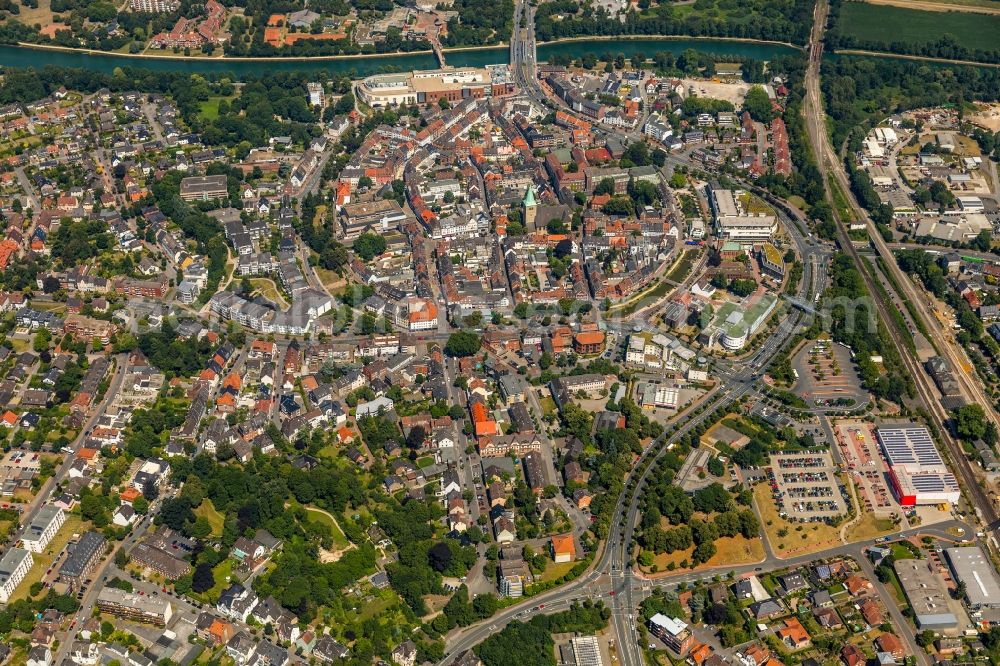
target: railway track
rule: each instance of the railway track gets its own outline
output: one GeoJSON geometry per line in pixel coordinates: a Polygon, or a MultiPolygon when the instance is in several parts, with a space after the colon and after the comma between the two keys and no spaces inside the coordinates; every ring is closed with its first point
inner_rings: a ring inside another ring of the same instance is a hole
{"type": "MultiPolygon", "coordinates": [[[[898,349],[906,370],[912,376],[919,399],[946,447],[953,466],[961,479],[963,490],[978,516],[995,539],[1000,543],[1000,521],[994,504],[980,484],[970,461],[948,427],[950,416],[940,403],[936,387],[919,360],[910,351],[892,313],[891,304],[886,302],[856,248],[849,238],[847,226],[833,202],[828,182],[827,192],[838,231],[840,248],[848,254],[865,282],[867,290],[892,341],[898,349]]],[[[852,213],[865,222],[871,244],[890,270],[896,267],[895,258],[867,213],[858,203],[852,192],[845,170],[826,133],[819,83],[819,73],[828,6],[825,0],[819,0],[816,7],[813,33],[810,46],[811,57],[806,76],[805,113],[815,155],[826,180],[833,178],[845,194],[852,213]]],[[[977,393],[963,376],[963,383],[968,394],[975,400],[977,393]]],[[[919,311],[923,309],[918,299],[910,298],[919,311]]],[[[906,276],[898,275],[900,285],[906,284],[906,276]]]]}

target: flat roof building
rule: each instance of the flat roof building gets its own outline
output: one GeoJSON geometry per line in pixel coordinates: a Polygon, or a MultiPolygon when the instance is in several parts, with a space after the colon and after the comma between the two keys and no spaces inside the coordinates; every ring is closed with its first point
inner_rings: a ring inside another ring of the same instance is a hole
{"type": "Polygon", "coordinates": [[[10,548],[0,559],[0,603],[7,603],[14,592],[30,570],[33,564],[33,559],[30,552],[21,548],[10,548]]]}
{"type": "Polygon", "coordinates": [[[208,200],[228,197],[228,191],[227,177],[223,175],[215,175],[211,176],[192,176],[181,179],[179,196],[185,201],[200,200],[208,200]]]}
{"type": "Polygon", "coordinates": [[[961,492],[957,480],[951,472],[925,471],[911,472],[903,470],[889,469],[890,483],[901,505],[908,506],[950,503],[955,504],[960,500],[961,492]]]}
{"type": "Polygon", "coordinates": [[[903,559],[895,561],[894,565],[898,578],[913,612],[917,627],[921,630],[929,629],[939,631],[944,631],[957,628],[959,620],[949,607],[949,597],[943,581],[937,573],[931,570],[928,560],[903,559]]]}
{"type": "Polygon", "coordinates": [[[717,219],[717,232],[720,237],[740,241],[753,241],[770,240],[777,231],[777,222],[774,216],[734,216],[717,219]]]}
{"type": "Polygon", "coordinates": [[[960,498],[960,489],[956,478],[948,470],[927,429],[919,426],[882,427],[875,431],[879,444],[889,466],[889,479],[900,505],[907,506],[946,503],[956,503],[960,498]]]}
{"type": "Polygon", "coordinates": [[[373,75],[362,80],[356,87],[357,96],[364,102],[374,108],[404,104],[422,104],[443,98],[451,102],[459,102],[466,99],[477,99],[508,94],[514,91],[514,85],[507,74],[505,67],[478,68],[467,67],[463,68],[452,68],[373,75]]]}
{"type": "Polygon", "coordinates": [[[103,612],[109,613],[125,619],[161,626],[165,626],[172,616],[172,608],[169,602],[159,597],[142,596],[124,591],[116,588],[106,587],[100,591],[97,601],[98,608],[103,612]]]}
{"type": "Polygon", "coordinates": [[[992,564],[978,545],[969,547],[954,547],[943,550],[956,580],[965,584],[965,594],[969,607],[974,610],[982,608],[1000,608],[1000,580],[996,571],[992,564]]]}
{"type": "Polygon", "coordinates": [[[601,652],[599,643],[596,636],[582,636],[571,638],[571,645],[576,666],[603,666],[604,662],[601,652]]]}
{"type": "Polygon", "coordinates": [[[946,471],[944,463],[927,429],[919,426],[907,426],[903,427],[879,427],[876,433],[877,438],[889,465],[894,468],[905,469],[911,471],[946,471]]]}
{"type": "Polygon", "coordinates": [[[38,512],[35,517],[27,527],[22,538],[23,545],[27,550],[39,553],[43,551],[65,521],[65,514],[62,508],[52,505],[45,505],[38,512]]]}

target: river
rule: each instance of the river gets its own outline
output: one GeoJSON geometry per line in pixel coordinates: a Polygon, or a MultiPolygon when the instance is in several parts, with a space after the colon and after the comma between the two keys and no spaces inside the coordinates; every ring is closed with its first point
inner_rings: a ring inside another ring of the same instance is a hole
{"type": "MultiPolygon", "coordinates": [[[[95,54],[49,49],[36,49],[5,45],[0,47],[0,66],[19,67],[43,67],[47,65],[76,68],[86,68],[110,74],[117,67],[139,67],[156,71],[203,73],[231,73],[237,79],[248,74],[258,74],[263,71],[312,71],[361,76],[388,70],[434,69],[438,64],[433,54],[406,54],[348,58],[300,60],[275,58],[264,61],[206,60],[175,58],[142,58],[108,54],[95,54]]],[[[687,49],[736,58],[767,60],[797,51],[791,47],[779,44],[703,39],[645,39],[630,40],[619,39],[591,40],[543,44],[538,47],[538,58],[543,62],[557,54],[566,54],[576,57],[584,53],[602,54],[606,52],[629,55],[638,52],[651,56],[658,51],[669,51],[678,54],[687,49]]],[[[509,50],[505,48],[477,49],[445,51],[449,66],[476,66],[509,62],[509,50]]]]}

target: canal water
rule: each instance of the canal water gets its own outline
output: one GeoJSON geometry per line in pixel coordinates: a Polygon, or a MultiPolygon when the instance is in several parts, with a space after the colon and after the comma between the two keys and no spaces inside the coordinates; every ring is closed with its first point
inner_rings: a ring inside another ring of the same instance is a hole
{"type": "MultiPolygon", "coordinates": [[[[41,68],[47,65],[75,68],[86,68],[110,74],[116,67],[135,67],[157,71],[201,73],[230,73],[237,79],[249,74],[259,74],[264,71],[310,71],[363,76],[384,71],[399,71],[437,68],[437,62],[433,54],[405,54],[333,59],[287,59],[275,58],[261,61],[217,60],[204,60],[177,58],[141,58],[110,54],[92,54],[44,49],[36,49],[5,45],[0,47],[0,66],[41,68]]],[[[644,39],[630,40],[588,40],[538,45],[538,60],[544,62],[558,54],[578,57],[582,54],[623,53],[626,57],[638,52],[651,56],[658,51],[669,51],[678,54],[689,48],[725,57],[765,60],[795,52],[793,48],[781,44],[741,42],[709,39],[644,39]]],[[[509,51],[506,47],[445,51],[449,66],[478,66],[509,62],[509,51]]]]}

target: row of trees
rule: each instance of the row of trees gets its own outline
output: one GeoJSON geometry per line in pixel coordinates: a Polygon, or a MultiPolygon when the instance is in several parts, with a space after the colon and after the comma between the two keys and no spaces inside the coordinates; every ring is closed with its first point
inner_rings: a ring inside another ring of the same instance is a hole
{"type": "Polygon", "coordinates": [[[529,664],[540,666],[556,666],[552,633],[567,633],[592,635],[607,626],[611,613],[600,601],[595,603],[587,600],[581,605],[575,603],[566,611],[549,615],[539,614],[526,623],[513,621],[502,630],[483,641],[474,650],[485,666],[522,666],[529,664]]]}
{"type": "Polygon", "coordinates": [[[863,386],[877,397],[887,399],[901,405],[903,397],[913,393],[912,379],[903,371],[900,353],[890,338],[884,322],[880,321],[874,309],[875,305],[868,292],[862,276],[848,255],[839,252],[834,257],[830,267],[831,284],[824,296],[824,303],[829,303],[830,332],[833,340],[847,345],[854,354],[863,386]],[[883,356],[882,371],[872,360],[872,356],[883,356]]]}
{"type": "Polygon", "coordinates": [[[562,38],[597,35],[688,35],[700,37],[735,37],[786,41],[803,44],[807,41],[811,17],[811,4],[797,0],[790,4],[761,0],[745,15],[737,17],[735,12],[703,11],[679,11],[670,4],[664,3],[640,14],[630,10],[623,21],[607,13],[603,7],[594,8],[590,5],[581,5],[571,0],[560,0],[542,4],[536,13],[536,32],[538,40],[545,41],[562,38]]]}

